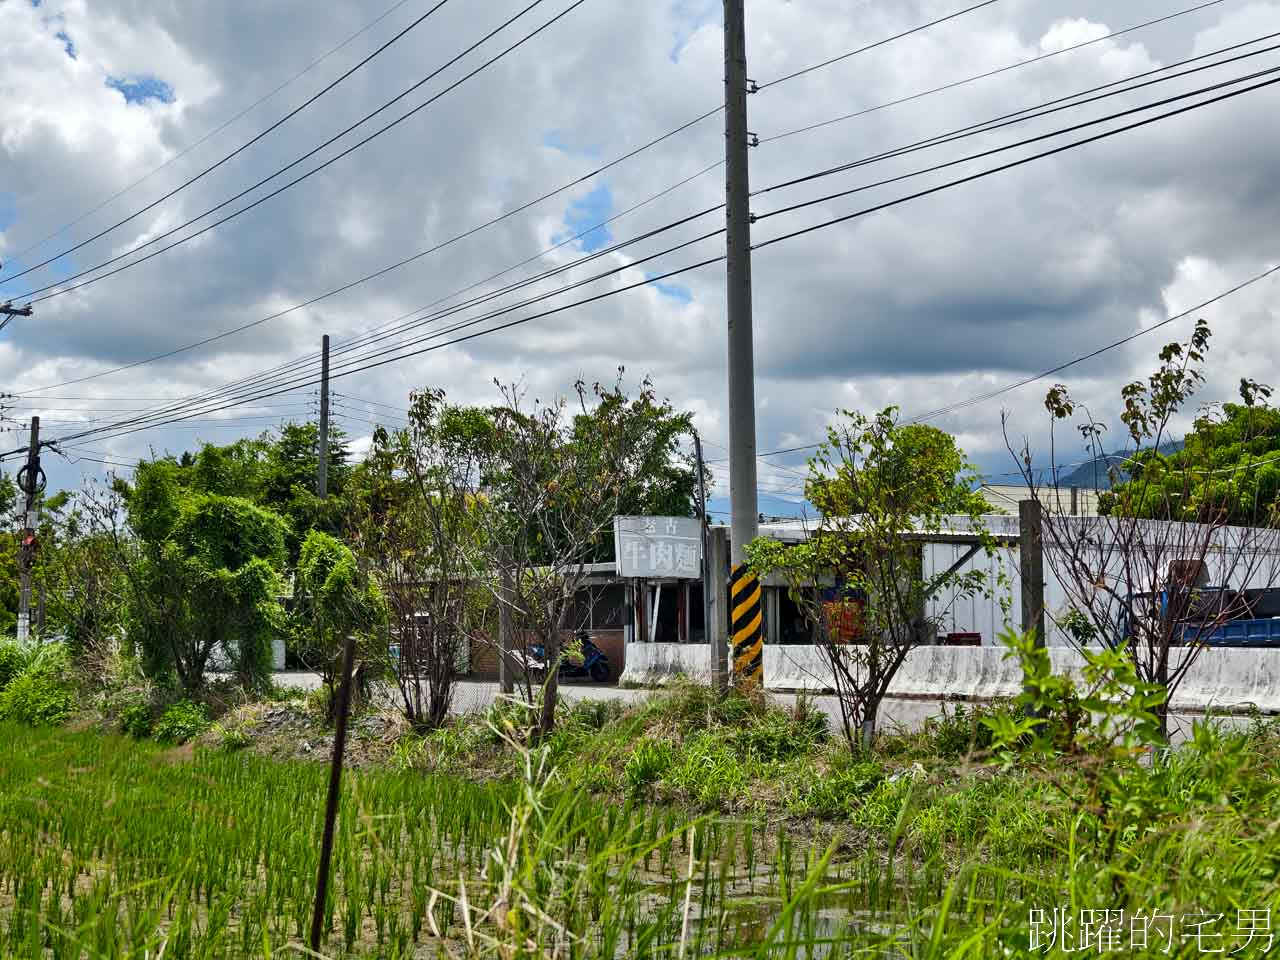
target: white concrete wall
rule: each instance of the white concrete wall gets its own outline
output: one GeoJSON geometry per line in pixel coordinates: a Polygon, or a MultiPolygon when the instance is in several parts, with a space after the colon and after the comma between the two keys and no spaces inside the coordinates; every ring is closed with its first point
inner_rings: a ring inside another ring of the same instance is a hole
{"type": "Polygon", "coordinates": [[[619,683],[646,686],[667,683],[683,678],[709,683],[712,677],[710,644],[641,643],[627,643],[626,648],[626,665],[619,683]]]}
{"type": "MultiPolygon", "coordinates": [[[[1021,689],[1022,671],[1016,659],[1005,660],[1003,648],[926,646],[912,649],[890,688],[890,697],[909,699],[966,700],[994,700],[1015,697],[1021,689]]],[[[1268,713],[1280,713],[1280,649],[1210,648],[1199,655],[1172,699],[1175,710],[1243,712],[1253,707],[1268,713]]],[[[658,685],[682,677],[703,682],[710,680],[710,647],[706,644],[627,644],[627,666],[621,682],[639,685],[658,685]]],[[[813,645],[764,645],[765,689],[780,691],[829,691],[834,683],[820,649],[813,645]]],[[[1055,673],[1079,676],[1084,660],[1072,647],[1053,647],[1049,650],[1055,673]]]]}

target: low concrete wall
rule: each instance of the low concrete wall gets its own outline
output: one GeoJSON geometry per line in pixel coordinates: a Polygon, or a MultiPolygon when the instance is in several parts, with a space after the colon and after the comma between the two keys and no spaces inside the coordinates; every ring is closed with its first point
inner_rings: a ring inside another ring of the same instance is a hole
{"type": "MultiPolygon", "coordinates": [[[[905,699],[962,700],[999,700],[1018,695],[1023,677],[1017,659],[1005,659],[1003,648],[927,646],[911,650],[890,687],[889,697],[905,699]]],[[[1265,713],[1280,713],[1280,649],[1209,648],[1199,655],[1174,695],[1171,705],[1175,710],[1245,712],[1253,707],[1265,713]]],[[[710,679],[710,649],[708,644],[628,644],[624,683],[655,686],[681,676],[705,682],[710,679]]],[[[765,688],[769,690],[823,692],[832,690],[832,678],[820,649],[814,645],[764,645],[765,688]]],[[[1079,677],[1085,660],[1075,649],[1060,647],[1049,650],[1054,672],[1079,677]]]]}
{"type": "Polygon", "coordinates": [[[625,669],[619,680],[624,684],[644,686],[659,685],[683,678],[709,683],[711,679],[711,644],[646,643],[626,644],[625,669]]]}

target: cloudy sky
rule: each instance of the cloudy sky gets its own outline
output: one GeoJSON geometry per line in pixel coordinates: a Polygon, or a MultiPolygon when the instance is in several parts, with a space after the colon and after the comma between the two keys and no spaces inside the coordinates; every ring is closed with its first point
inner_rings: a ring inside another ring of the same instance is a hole
{"type": "MultiPolygon", "coordinates": [[[[78,250],[22,277],[13,276],[94,236],[235,151],[429,10],[437,0],[335,0],[320,7],[302,0],[155,3],[139,0],[0,0],[0,301],[56,293],[0,332],[0,384],[13,419],[40,413],[49,437],[103,425],[315,355],[323,333],[335,341],[335,373],[396,339],[340,354],[340,343],[415,317],[418,347],[447,344],[449,326],[603,272],[634,266],[465,332],[539,312],[719,255],[718,236],[636,263],[723,225],[718,211],[467,311],[432,318],[429,314],[672,223],[723,200],[722,167],[666,191],[722,159],[723,119],[718,113],[547,200],[339,295],[290,309],[455,237],[589,173],[714,108],[722,101],[721,5],[713,0],[544,0],[477,49],[353,132],[217,213],[224,216],[313,168],[427,100],[562,11],[570,11],[524,45],[372,141],[258,207],[138,266],[66,293],[71,277],[117,256],[116,268],[210,224],[213,215],[122,258],[300,158],[432,72],[528,6],[531,0],[452,0],[328,94],[188,188],[78,250]],[[187,351],[185,346],[276,314],[275,318],[187,351]],[[595,233],[570,238],[643,202],[595,233]]],[[[818,440],[836,409],[899,405],[907,416],[936,409],[1041,371],[1181,312],[1280,262],[1276,179],[1278,86],[1258,90],[1075,150],[757,250],[753,261],[759,450],[766,451],[818,440]]],[[[766,188],[1280,30],[1280,2],[1227,1],[1004,73],[791,136],[779,135],[1072,46],[1197,5],[1197,0],[1001,0],[909,37],[771,86],[770,81],[970,5],[960,0],[747,0],[749,75],[766,88],[749,98],[753,189],[766,188]]],[[[726,456],[724,270],[719,264],[334,381],[336,420],[362,445],[376,420],[394,425],[412,388],[441,385],[458,401],[491,401],[494,380],[521,380],[541,398],[625,368],[695,414],[712,460],[726,456]]],[[[755,214],[852,189],[1279,65],[1277,50],[1044,117],[754,197],[755,214]]],[[[69,484],[140,455],[254,434],[284,418],[313,417],[317,363],[311,359],[269,379],[294,390],[174,425],[83,440],[50,470],[54,484],[69,484]]],[[[1242,375],[1275,382],[1277,279],[1262,281],[1201,312],[1215,329],[1204,400],[1226,399],[1242,375]]],[[[757,221],[757,243],[1120,125],[1122,120],[757,221]]],[[[1013,470],[1000,433],[1001,410],[1044,451],[1043,387],[1037,384],[938,418],[986,472],[1013,470]]],[[[1115,413],[1120,384],[1149,369],[1159,344],[1190,331],[1190,317],[1060,375],[1101,416],[1115,413]]],[[[761,464],[762,512],[791,513],[804,453],[761,464]]],[[[1059,459],[1080,458],[1069,437],[1059,459]]],[[[1279,38],[1222,55],[1259,51],[1279,38]]]]}

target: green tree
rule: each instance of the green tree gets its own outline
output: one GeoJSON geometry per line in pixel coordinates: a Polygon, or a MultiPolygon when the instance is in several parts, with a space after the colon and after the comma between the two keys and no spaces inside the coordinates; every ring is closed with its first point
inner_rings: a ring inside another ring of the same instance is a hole
{"type": "Polygon", "coordinates": [[[0,472],[0,517],[9,517],[17,506],[18,498],[18,490],[12,478],[6,473],[0,472]]]}
{"type": "Polygon", "coordinates": [[[297,571],[295,603],[291,618],[299,657],[311,669],[319,673],[328,693],[328,720],[333,721],[336,704],[334,692],[341,673],[343,651],[347,636],[355,635],[360,642],[362,662],[385,663],[385,647],[378,629],[386,621],[385,604],[381,592],[362,575],[353,552],[338,539],[314,529],[306,537],[301,547],[297,571]]]}
{"type": "Polygon", "coordinates": [[[782,574],[790,594],[804,614],[833,675],[844,735],[850,746],[872,743],[878,710],[892,680],[911,649],[937,635],[926,614],[927,601],[943,590],[960,599],[991,588],[983,573],[952,570],[925,577],[920,542],[903,535],[915,531],[969,532],[990,556],[995,544],[982,523],[985,503],[971,492],[977,478],[950,436],[931,428],[898,424],[896,408],[890,407],[871,417],[847,410],[809,462],[808,495],[821,514],[805,541],[792,545],[762,537],[748,546],[749,562],[757,572],[782,574]],[[853,614],[858,624],[855,637],[844,632],[845,614],[853,614]]]}
{"type": "Polygon", "coordinates": [[[318,448],[318,426],[313,423],[286,423],[276,431],[268,431],[255,438],[244,438],[227,445],[203,444],[198,451],[156,461],[171,463],[172,483],[185,490],[244,499],[284,517],[288,522],[286,546],[290,564],[296,563],[302,541],[312,528],[338,535],[343,529],[341,500],[352,472],[348,443],[342,429],[332,426],[329,437],[328,498],[322,500],[317,494],[318,448]]]}
{"type": "Polygon", "coordinates": [[[1240,385],[1241,402],[1206,408],[1195,420],[1181,447],[1173,451],[1141,450],[1125,462],[1126,479],[1100,497],[1100,510],[1111,513],[1127,513],[1146,518],[1211,522],[1219,518],[1227,524],[1246,526],[1258,524],[1275,525],[1280,518],[1280,411],[1268,402],[1271,389],[1246,378],[1240,385]]]}
{"type": "MultiPolygon", "coordinates": [[[[695,483],[668,462],[686,419],[655,399],[651,383],[645,380],[635,401],[623,394],[620,375],[614,385],[575,383],[576,409],[564,398],[527,404],[519,387],[501,387],[505,403],[490,410],[493,442],[483,469],[484,489],[490,508],[480,513],[488,570],[499,575],[490,582],[499,603],[508,605],[517,629],[533,637],[543,648],[547,667],[537,732],[542,737],[553,730],[563,632],[572,626],[567,620],[593,563],[609,555],[613,518],[620,513],[659,508],[685,514],[677,497],[695,483]],[[510,584],[512,595],[497,590],[498,579],[510,584]]],[[[532,683],[526,678],[526,692],[533,697],[532,683]]]]}
{"type": "Polygon", "coordinates": [[[219,651],[242,683],[253,686],[263,681],[270,666],[271,639],[282,627],[280,574],[286,561],[285,537],[289,526],[281,516],[240,498],[183,489],[179,481],[181,468],[173,459],[140,463],[127,501],[129,521],[138,544],[138,557],[128,568],[130,610],[134,641],[150,676],[174,674],[185,689],[198,688],[219,651]]]}
{"type": "Polygon", "coordinates": [[[863,451],[847,451],[854,456],[839,456],[820,466],[833,472],[809,477],[805,484],[806,499],[825,515],[838,511],[852,514],[889,511],[906,516],[925,508],[938,515],[980,514],[989,508],[976,488],[979,479],[950,434],[929,425],[896,423],[895,411],[884,411],[873,422],[846,411],[844,415],[867,437],[876,481],[868,484],[863,451]],[[863,503],[862,497],[876,498],[863,503]]]}
{"type": "Polygon", "coordinates": [[[437,727],[446,721],[464,652],[471,640],[487,639],[493,597],[485,585],[484,525],[480,516],[489,506],[481,491],[485,468],[494,444],[494,424],[485,410],[448,404],[443,390],[424,390],[411,396],[408,427],[391,435],[381,428],[375,431],[371,453],[350,484],[353,537],[364,560],[376,574],[387,598],[393,634],[400,648],[396,679],[405,717],[415,726],[437,727]]]}
{"type": "MultiPolygon", "coordinates": [[[[0,634],[7,633],[15,628],[19,596],[18,589],[18,537],[7,521],[0,530],[0,634]]],[[[0,516],[8,521],[16,507],[18,493],[17,488],[8,474],[0,472],[0,516]]]]}
{"type": "Polygon", "coordinates": [[[280,428],[279,434],[266,443],[260,491],[254,501],[288,518],[292,531],[287,543],[291,561],[296,561],[303,541],[310,530],[315,529],[337,536],[343,532],[342,501],[351,472],[350,453],[345,435],[340,428],[330,426],[327,484],[328,497],[322,500],[317,493],[319,437],[317,424],[312,423],[289,423],[280,428]]]}
{"type": "MultiPolygon", "coordinates": [[[[618,512],[625,515],[697,516],[698,477],[694,455],[689,450],[694,432],[692,412],[676,410],[668,399],[659,399],[651,379],[643,379],[634,398],[623,393],[623,368],[619,368],[617,379],[608,387],[596,382],[589,390],[582,381],[575,386],[580,408],[573,418],[571,442],[585,459],[595,461],[595,468],[602,476],[618,477],[622,483],[618,500],[618,512]]],[[[615,560],[612,533],[600,539],[594,554],[597,563],[615,560]]],[[[703,475],[706,487],[711,488],[710,470],[703,475]]]]}
{"type": "MultiPolygon", "coordinates": [[[[1041,502],[1047,548],[1044,554],[1089,640],[1127,655],[1139,679],[1164,691],[1156,711],[1161,735],[1167,735],[1169,702],[1205,646],[1204,641],[1229,620],[1250,616],[1250,599],[1244,590],[1271,587],[1280,573],[1272,559],[1280,549],[1275,510],[1276,477],[1264,453],[1274,446],[1277,414],[1265,405],[1270,389],[1247,380],[1241,382],[1241,405],[1203,408],[1183,450],[1166,455],[1174,422],[1205,380],[1202,370],[1211,340],[1210,327],[1201,319],[1187,340],[1165,344],[1152,373],[1121,388],[1119,418],[1129,439],[1128,478],[1100,501],[1100,517],[1066,516],[1061,495],[1046,496],[1032,482],[1032,495],[1041,502]]],[[[1047,392],[1045,404],[1053,425],[1085,414],[1076,427],[1092,455],[1101,455],[1105,424],[1072,399],[1067,387],[1058,383],[1047,392]]],[[[1035,476],[1029,449],[1024,445],[1019,459],[1029,480],[1035,476]]]]}
{"type": "Polygon", "coordinates": [[[124,569],[134,549],[120,540],[123,504],[118,494],[90,483],[76,495],[51,498],[43,507],[40,529],[40,545],[34,577],[44,602],[47,623],[46,632],[64,634],[73,661],[93,676],[127,626],[128,581],[124,569]]]}

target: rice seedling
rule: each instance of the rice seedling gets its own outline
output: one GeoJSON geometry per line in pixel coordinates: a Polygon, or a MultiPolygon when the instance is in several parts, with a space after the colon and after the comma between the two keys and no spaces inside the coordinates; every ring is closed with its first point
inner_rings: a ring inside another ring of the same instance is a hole
{"type": "MultiPolygon", "coordinates": [[[[632,797],[618,804],[591,795],[569,765],[556,770],[553,750],[509,743],[521,775],[480,784],[412,766],[353,772],[344,785],[321,951],[325,957],[665,958],[969,957],[1055,955],[1037,946],[1035,917],[1056,911],[1123,910],[1126,915],[1223,915],[1218,944],[1238,956],[1264,956],[1264,936],[1245,943],[1237,919],[1280,907],[1280,788],[1274,773],[1280,738],[1265,730],[1227,735],[1206,729],[1184,750],[1125,775],[1106,810],[1074,805],[1056,784],[1062,770],[989,769],[980,777],[946,783],[923,771],[886,779],[878,769],[851,765],[838,797],[845,815],[833,830],[785,829],[765,818],[692,814],[632,797]]],[[[319,764],[275,762],[245,751],[173,749],[123,736],[0,725],[0,957],[241,958],[297,955],[310,920],[326,770],[319,764]]],[[[670,762],[688,777],[690,795],[731,784],[708,745],[670,762]]],[[[1197,956],[1196,943],[1175,936],[1170,945],[1122,951],[1127,956],[1197,956]]]]}

